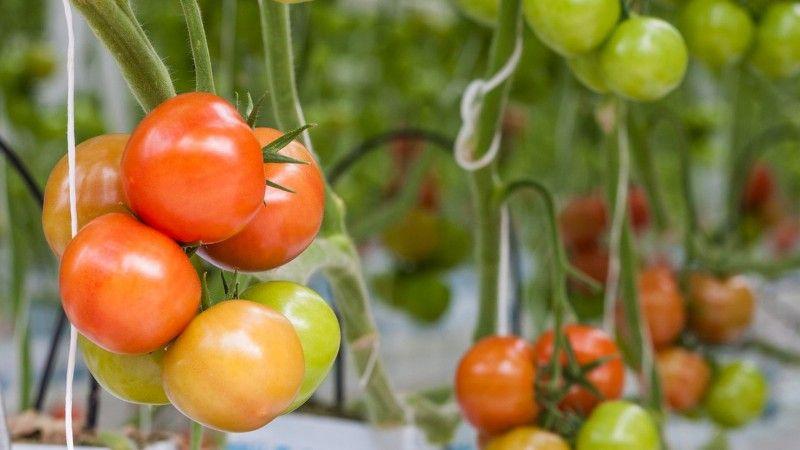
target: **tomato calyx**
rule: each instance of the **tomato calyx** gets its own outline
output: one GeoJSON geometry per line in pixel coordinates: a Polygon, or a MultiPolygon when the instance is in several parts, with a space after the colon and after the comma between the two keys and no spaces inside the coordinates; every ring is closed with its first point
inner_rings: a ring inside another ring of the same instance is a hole
{"type": "Polygon", "coordinates": [[[307,164],[307,162],[287,156],[279,154],[279,151],[288,145],[306,130],[312,128],[316,124],[307,124],[287,132],[279,137],[262,147],[262,151],[265,163],[280,163],[303,164],[307,164]]]}

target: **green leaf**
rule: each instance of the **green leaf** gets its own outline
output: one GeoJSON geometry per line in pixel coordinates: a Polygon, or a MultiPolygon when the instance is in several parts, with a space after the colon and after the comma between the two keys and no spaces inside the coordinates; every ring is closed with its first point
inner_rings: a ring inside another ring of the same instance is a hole
{"type": "Polygon", "coordinates": [[[293,190],[276,183],[273,182],[269,180],[266,180],[266,185],[286,192],[294,194],[295,192],[293,190]]]}
{"type": "Polygon", "coordinates": [[[264,146],[262,150],[265,156],[269,153],[277,153],[281,149],[285,147],[294,140],[306,130],[316,125],[314,124],[306,124],[288,132],[264,146]]]}
{"type": "Polygon", "coordinates": [[[307,164],[307,162],[277,153],[264,153],[264,157],[263,159],[265,163],[273,163],[296,164],[307,164]]]}
{"type": "Polygon", "coordinates": [[[246,100],[247,102],[245,108],[245,114],[244,114],[246,117],[250,117],[254,109],[254,103],[251,95],[249,91],[248,91],[246,95],[246,100]]]}
{"type": "Polygon", "coordinates": [[[250,108],[247,113],[247,124],[252,128],[254,128],[259,116],[262,105],[266,97],[266,94],[264,94],[258,99],[254,105],[252,104],[252,100],[248,92],[249,103],[250,101],[250,108]]]}

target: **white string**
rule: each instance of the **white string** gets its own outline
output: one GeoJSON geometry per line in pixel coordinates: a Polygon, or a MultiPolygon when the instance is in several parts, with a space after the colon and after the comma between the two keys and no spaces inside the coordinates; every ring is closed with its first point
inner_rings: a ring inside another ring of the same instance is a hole
{"type": "MultiPolygon", "coordinates": [[[[67,28],[67,142],[68,180],[71,234],[73,238],[77,233],[78,225],[75,171],[76,162],[75,149],[74,114],[74,86],[75,82],[74,75],[74,36],[72,12],[69,0],[62,0],[67,28]]],[[[72,407],[73,399],[73,384],[76,354],[77,331],[71,324],[70,333],[66,379],[65,400],[65,429],[67,449],[72,450],[74,445],[72,407]]]]}
{"type": "Polygon", "coordinates": [[[519,27],[514,50],[503,67],[490,80],[477,79],[472,81],[467,87],[462,98],[460,110],[462,121],[462,126],[458,133],[454,147],[454,158],[461,168],[468,171],[474,171],[485,167],[493,161],[499,152],[501,136],[501,129],[496,130],[494,137],[488,150],[479,159],[473,159],[474,151],[474,141],[476,126],[480,116],[485,96],[504,82],[513,74],[520,60],[523,44],[521,27],[519,27]]]}
{"type": "Polygon", "coordinates": [[[510,319],[509,315],[510,303],[510,280],[511,276],[510,269],[510,216],[509,209],[507,204],[503,204],[501,207],[499,253],[496,312],[497,322],[497,333],[500,335],[508,335],[510,332],[510,319]]]}
{"type": "Polygon", "coordinates": [[[358,381],[358,385],[361,390],[365,389],[371,377],[378,360],[379,352],[379,341],[377,338],[373,338],[370,344],[370,352],[367,363],[365,367],[364,371],[358,381]]]}

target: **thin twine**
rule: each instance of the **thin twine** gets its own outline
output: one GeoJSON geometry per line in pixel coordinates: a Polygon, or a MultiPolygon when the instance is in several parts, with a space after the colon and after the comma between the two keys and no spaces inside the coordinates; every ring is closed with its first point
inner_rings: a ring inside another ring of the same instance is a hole
{"type": "MultiPolygon", "coordinates": [[[[376,334],[369,335],[369,345],[370,351],[364,371],[358,381],[358,385],[361,390],[364,390],[371,378],[378,361],[380,343],[376,334]]],[[[358,351],[358,341],[353,346],[353,351],[358,351]]]]}
{"type": "MultiPolygon", "coordinates": [[[[72,12],[69,0],[62,0],[67,29],[67,136],[68,183],[69,197],[71,234],[73,238],[77,233],[78,225],[76,188],[75,173],[76,169],[74,117],[74,92],[75,88],[74,69],[74,36],[72,12]]],[[[67,365],[65,397],[65,429],[67,449],[74,450],[73,421],[72,413],[74,372],[75,367],[77,331],[71,324],[67,365]]]]}

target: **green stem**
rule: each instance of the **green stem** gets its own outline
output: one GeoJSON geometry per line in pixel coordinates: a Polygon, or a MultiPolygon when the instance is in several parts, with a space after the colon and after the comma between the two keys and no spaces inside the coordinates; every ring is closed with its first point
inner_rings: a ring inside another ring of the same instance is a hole
{"type": "Polygon", "coordinates": [[[119,5],[121,0],[71,0],[77,9],[81,12],[96,35],[106,46],[115,58],[132,92],[144,110],[149,111],[165,100],[175,95],[175,90],[167,68],[162,61],[145,35],[137,21],[131,15],[130,8],[125,9],[119,5]]]}
{"type": "Polygon", "coordinates": [[[196,86],[196,91],[215,93],[215,89],[211,62],[205,30],[203,24],[201,11],[197,0],[180,0],[188,30],[189,40],[195,68],[196,86]]]}
{"type": "Polygon", "coordinates": [[[202,425],[196,422],[192,421],[190,427],[190,437],[189,450],[201,450],[202,444],[204,430],[202,425]]]}
{"type": "Polygon", "coordinates": [[[669,227],[669,219],[656,172],[651,147],[646,134],[646,124],[642,123],[641,114],[629,114],[629,121],[632,143],[631,147],[633,157],[646,192],[647,198],[653,212],[655,227],[660,232],[666,231],[669,227]]]}

